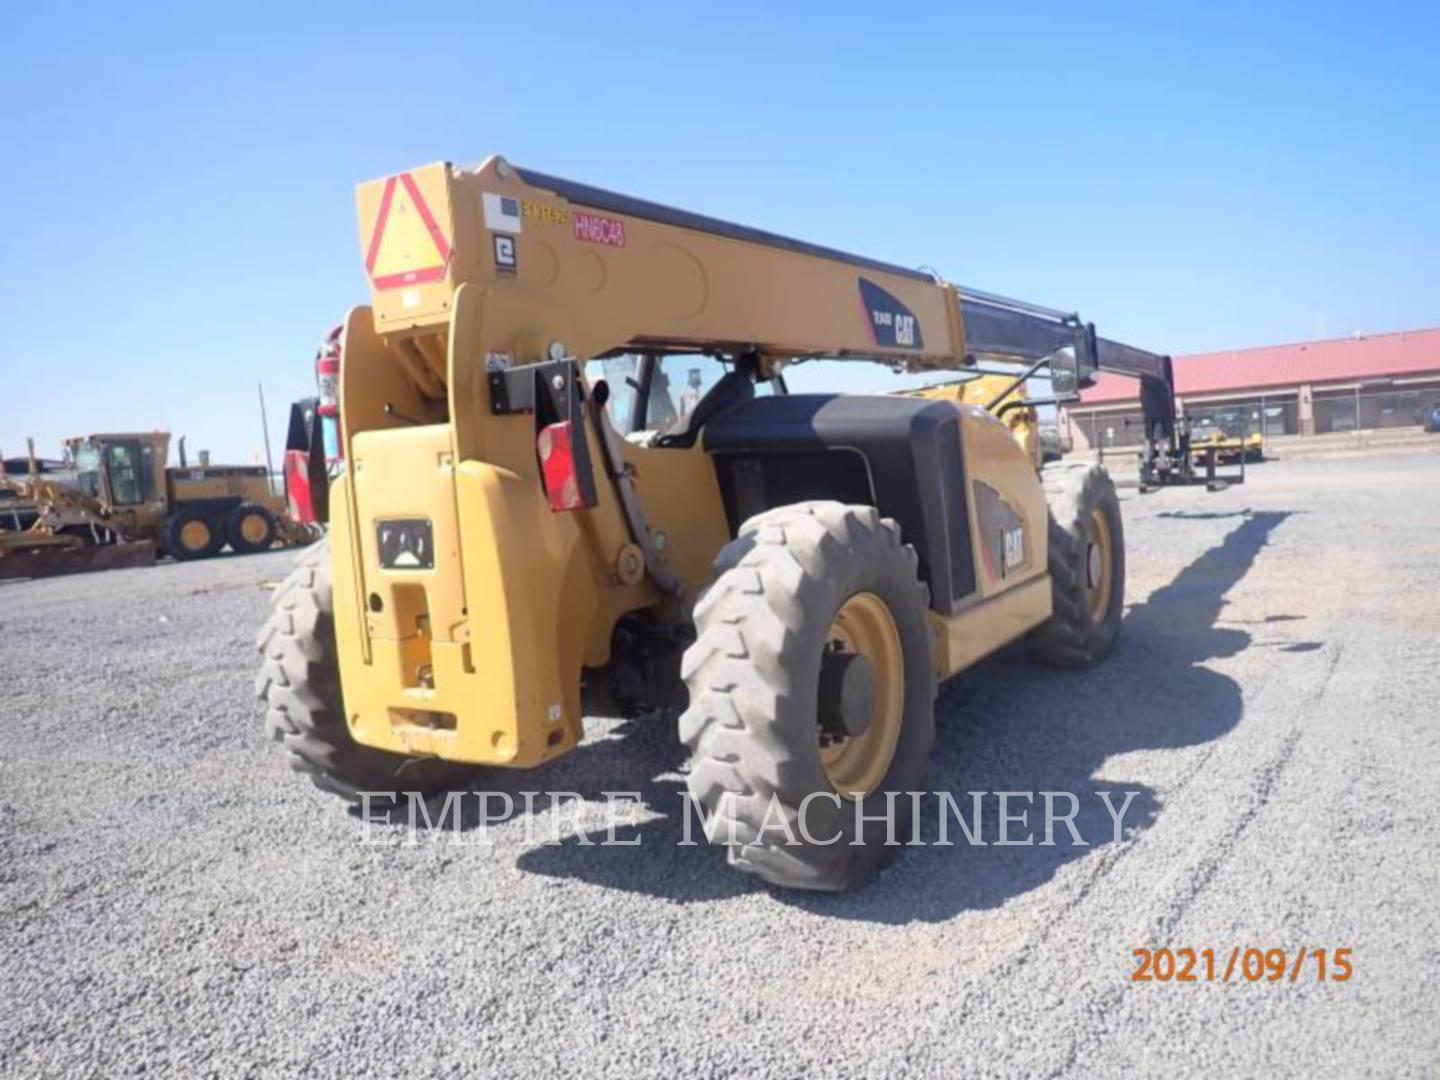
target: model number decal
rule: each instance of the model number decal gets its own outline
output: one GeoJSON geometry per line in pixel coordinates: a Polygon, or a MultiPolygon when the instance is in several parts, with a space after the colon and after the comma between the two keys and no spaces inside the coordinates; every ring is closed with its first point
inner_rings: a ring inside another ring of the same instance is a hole
{"type": "Polygon", "coordinates": [[[858,279],[861,304],[871,342],[878,347],[912,349],[924,348],[923,336],[918,318],[898,299],[879,286],[865,278],[858,279]]]}
{"type": "Polygon", "coordinates": [[[624,222],[613,218],[578,211],[573,214],[573,234],[575,239],[590,243],[622,248],[626,246],[626,239],[624,222]]]}
{"type": "Polygon", "coordinates": [[[528,200],[522,200],[522,214],[525,221],[539,224],[558,225],[563,226],[571,223],[571,212],[566,208],[552,206],[528,200]]]}

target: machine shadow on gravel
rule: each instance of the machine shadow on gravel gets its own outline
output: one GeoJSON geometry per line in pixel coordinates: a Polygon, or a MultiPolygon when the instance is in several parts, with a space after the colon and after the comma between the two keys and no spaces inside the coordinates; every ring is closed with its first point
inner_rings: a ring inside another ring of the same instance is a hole
{"type": "MultiPolygon", "coordinates": [[[[1164,809],[1152,790],[1104,768],[1108,758],[1135,751],[1191,747],[1218,739],[1242,719],[1242,694],[1236,681],[1202,665],[1245,650],[1252,640],[1247,631],[1217,625],[1229,591],[1242,580],[1288,511],[1243,513],[1240,525],[1126,614],[1122,643],[1108,663],[1082,673],[1051,672],[1031,664],[1023,648],[1011,648],[943,686],[937,705],[937,736],[929,789],[949,793],[969,816],[969,792],[1072,792],[1080,802],[1074,825],[1089,846],[1072,846],[1063,824],[1057,824],[1055,846],[1039,846],[1044,837],[1043,804],[1038,794],[1028,816],[1029,831],[1012,826],[1012,836],[1034,831],[1036,846],[969,846],[951,821],[952,847],[929,846],[937,839],[937,812],[926,812],[920,835],[927,846],[905,849],[877,881],[857,893],[833,895],[774,890],[776,898],[823,915],[887,923],[945,920],[962,911],[993,908],[1046,883],[1061,867],[1113,843],[1114,822],[1097,792],[1109,791],[1118,810],[1127,791],[1136,793],[1122,820],[1126,838],[1147,830],[1164,809]]],[[[577,836],[527,850],[517,861],[523,870],[686,902],[715,899],[762,889],[766,886],[727,869],[719,851],[706,845],[696,822],[691,822],[697,846],[681,846],[684,785],[675,774],[684,754],[671,726],[656,719],[627,722],[613,738],[589,745],[540,773],[500,778],[493,790],[572,790],[598,801],[605,791],[639,791],[651,820],[616,830],[617,840],[641,841],[635,846],[582,845],[577,836]]],[[[986,798],[980,837],[992,845],[998,834],[994,798],[986,798]]]]}

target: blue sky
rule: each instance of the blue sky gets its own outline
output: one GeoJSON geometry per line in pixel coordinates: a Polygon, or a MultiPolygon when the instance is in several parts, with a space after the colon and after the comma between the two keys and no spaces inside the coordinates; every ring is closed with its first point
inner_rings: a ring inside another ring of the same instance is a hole
{"type": "Polygon", "coordinates": [[[1440,22],[1435,5],[1078,5],[682,5],[209,5],[9,5],[0,42],[0,115],[4,115],[0,259],[0,449],[19,453],[27,433],[52,454],[65,434],[107,428],[167,428],[229,460],[252,460],[261,448],[255,382],[263,379],[277,442],[288,401],[313,391],[312,354],[321,335],[366,294],[351,196],[355,182],[440,158],[470,164],[496,151],[524,165],[895,262],[936,267],[952,280],[1082,312],[1109,336],[1174,353],[1440,324],[1440,67],[1433,54],[1440,22]]]}

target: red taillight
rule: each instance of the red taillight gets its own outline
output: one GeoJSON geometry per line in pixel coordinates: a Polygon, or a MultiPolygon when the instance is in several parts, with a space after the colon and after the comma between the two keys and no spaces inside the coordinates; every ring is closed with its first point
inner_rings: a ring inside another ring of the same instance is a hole
{"type": "Polygon", "coordinates": [[[537,449],[541,465],[543,481],[551,512],[565,512],[586,508],[589,504],[583,495],[575,462],[572,425],[570,421],[562,421],[547,425],[541,429],[537,438],[537,449]]]}

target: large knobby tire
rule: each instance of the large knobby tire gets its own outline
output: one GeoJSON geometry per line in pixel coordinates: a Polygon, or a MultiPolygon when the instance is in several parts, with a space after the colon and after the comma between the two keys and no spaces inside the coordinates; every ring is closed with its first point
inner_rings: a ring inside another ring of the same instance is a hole
{"type": "Polygon", "coordinates": [[[335,641],[329,546],[327,539],[306,550],[273,597],[271,614],[256,639],[263,662],[255,684],[257,696],[266,704],[265,726],[269,737],[283,746],[291,769],[308,776],[317,787],[358,803],[362,793],[394,793],[395,798],[371,797],[373,807],[403,802],[406,792],[418,792],[424,797],[462,782],[475,771],[472,767],[428,759],[410,758],[357,744],[350,736],[341,695],[335,641]]]}
{"type": "Polygon", "coordinates": [[[1113,651],[1120,632],[1125,582],[1125,553],[1122,516],[1115,487],[1106,469],[1096,464],[1064,463],[1043,469],[1041,477],[1049,508],[1049,571],[1052,583],[1053,615],[1030,635],[1029,643],[1036,659],[1053,666],[1076,669],[1089,667],[1103,660],[1113,651]]]}
{"type": "Polygon", "coordinates": [[[269,549],[273,546],[278,530],[276,519],[270,510],[263,505],[246,502],[239,505],[230,512],[226,520],[226,535],[231,549],[238,554],[260,553],[269,549]]]}
{"type": "Polygon", "coordinates": [[[217,554],[225,544],[225,536],[221,523],[198,509],[181,507],[164,525],[163,538],[165,549],[175,559],[184,561],[211,557],[217,554]]]}
{"type": "MultiPolygon", "coordinates": [[[[680,736],[693,754],[687,788],[705,814],[712,841],[726,845],[729,864],[780,886],[836,891],[854,887],[873,875],[890,852],[885,820],[865,821],[857,835],[855,802],[832,782],[853,744],[825,736],[831,761],[822,758],[819,697],[821,667],[849,647],[835,637],[851,617],[856,641],[872,626],[895,646],[859,700],[890,703],[874,711],[898,718],[882,750],[844,766],[852,775],[869,767],[877,778],[861,803],[867,817],[881,818],[888,793],[921,790],[934,737],[935,679],[927,588],[918,579],[916,550],[902,542],[898,526],[870,507],[818,501],[777,508],[751,518],[716,558],[714,578],[694,610],[697,639],[685,654],[682,667],[691,702],[680,719],[680,736]],[[816,843],[808,843],[799,827],[802,805],[809,834],[816,843]],[[901,699],[884,698],[898,685],[901,699]]],[[[911,799],[900,797],[893,802],[893,830],[899,845],[909,838],[911,799]]],[[[856,739],[878,738],[873,727],[856,739]]]]}

